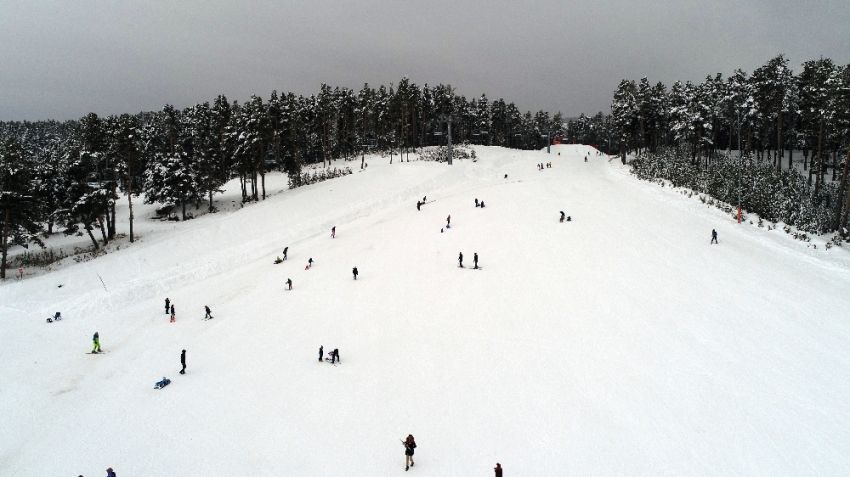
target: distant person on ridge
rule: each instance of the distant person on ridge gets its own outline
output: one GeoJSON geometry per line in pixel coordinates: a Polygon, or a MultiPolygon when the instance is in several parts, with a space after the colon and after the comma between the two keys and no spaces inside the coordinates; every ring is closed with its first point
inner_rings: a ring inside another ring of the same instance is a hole
{"type": "Polygon", "coordinates": [[[712,236],[710,244],[718,244],[717,237],[717,233],[715,229],[713,229],[712,232],[711,236],[712,236]]]}

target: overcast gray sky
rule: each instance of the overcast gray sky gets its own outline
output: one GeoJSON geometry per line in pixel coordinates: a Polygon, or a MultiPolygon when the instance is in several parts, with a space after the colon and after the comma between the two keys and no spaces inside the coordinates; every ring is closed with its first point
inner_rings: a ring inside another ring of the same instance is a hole
{"type": "Polygon", "coordinates": [[[348,0],[262,1],[179,0],[159,1],[119,0],[0,1],[0,120],[73,119],[92,111],[102,115],[161,109],[167,103],[183,108],[222,94],[241,103],[253,93],[267,99],[272,89],[310,95],[323,83],[358,89],[366,82],[374,86],[393,83],[406,76],[418,84],[449,83],[468,98],[482,94],[515,102],[521,110],[562,111],[566,116],[609,110],[613,90],[622,78],[638,79],[647,75],[651,81],[699,80],[718,71],[727,75],[739,67],[750,72],[780,52],[787,55],[796,73],[803,61],[824,56],[843,64],[850,63],[850,0],[662,0],[639,2],[600,0],[463,1],[348,0]]]}

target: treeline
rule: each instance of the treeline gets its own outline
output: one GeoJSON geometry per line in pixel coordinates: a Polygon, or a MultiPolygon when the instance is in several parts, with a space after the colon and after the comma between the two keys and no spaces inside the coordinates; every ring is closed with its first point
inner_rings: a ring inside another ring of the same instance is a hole
{"type": "MultiPolygon", "coordinates": [[[[744,181],[743,188],[764,187],[761,191],[749,190],[751,197],[762,196],[766,191],[782,189],[793,182],[795,188],[806,187],[795,194],[763,195],[774,205],[758,207],[767,216],[802,224],[802,228],[820,233],[837,229],[846,224],[850,201],[847,173],[850,163],[850,66],[841,66],[826,58],[804,62],[798,74],[794,74],[783,55],[779,55],[758,68],[751,75],[739,70],[726,79],[719,74],[707,77],[701,84],[675,82],[669,90],[663,83],[652,84],[644,77],[640,81],[622,80],[614,94],[611,115],[583,116],[569,123],[568,136],[575,141],[598,144],[604,149],[621,154],[624,164],[628,153],[632,152],[643,159],[638,175],[645,178],[656,177],[680,183],[696,184],[703,180],[698,178],[719,174],[724,182],[737,183],[737,174],[721,151],[741,150],[744,156],[751,156],[758,169],[765,164],[779,171],[790,170],[790,175],[753,173],[754,181],[744,181]],[[802,172],[794,168],[794,150],[802,152],[802,172]],[[824,190],[826,175],[831,169],[835,190],[824,190]],[[723,162],[705,176],[698,171],[718,161],[723,162]],[[694,170],[685,171],[680,163],[682,158],[689,160],[694,170]],[[790,209],[809,211],[805,219],[790,209]],[[832,207],[831,213],[815,212],[825,206],[832,207]]],[[[700,189],[711,193],[712,187],[700,189]]]]}
{"type": "Polygon", "coordinates": [[[404,77],[396,86],[372,88],[367,84],[359,91],[322,85],[318,94],[309,96],[272,92],[268,100],[253,96],[243,105],[219,95],[214,101],[179,110],[167,104],[162,111],[99,118],[94,112],[76,121],[0,122],[0,220],[2,224],[0,276],[5,277],[8,244],[43,244],[41,238],[59,228],[66,234],[87,232],[95,249],[115,238],[116,204],[122,194],[129,203],[130,242],[133,238],[133,199],[143,195],[145,201],[179,206],[185,221],[187,206],[205,204],[214,212],[213,199],[224,183],[239,177],[243,202],[265,199],[265,175],[271,171],[284,171],[289,175],[291,188],[320,179],[300,173],[303,165],[360,157],[369,152],[395,153],[445,143],[450,121],[453,141],[527,149],[544,147],[550,138],[563,133],[561,114],[520,112],[513,103],[489,100],[485,95],[468,100],[448,85],[418,86],[404,77]]]}

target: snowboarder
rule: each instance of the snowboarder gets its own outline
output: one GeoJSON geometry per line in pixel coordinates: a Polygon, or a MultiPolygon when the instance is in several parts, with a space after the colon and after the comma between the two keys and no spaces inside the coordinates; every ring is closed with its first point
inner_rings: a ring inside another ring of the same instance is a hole
{"type": "Polygon", "coordinates": [[[320,345],[319,351],[318,354],[318,358],[319,362],[322,362],[323,356],[323,345],[320,345]]]}
{"type": "Polygon", "coordinates": [[[61,313],[57,311],[54,316],[53,319],[55,321],[59,321],[62,319],[61,314],[61,313]]]}
{"type": "Polygon", "coordinates": [[[92,353],[97,353],[101,352],[101,346],[99,340],[99,333],[95,332],[93,336],[93,348],[92,353]]]}
{"type": "Polygon", "coordinates": [[[285,247],[283,251],[283,260],[287,260],[288,247],[285,247]]]}
{"type": "Polygon", "coordinates": [[[180,374],[185,374],[186,364],[186,351],[184,348],[181,353],[181,362],[182,368],[180,372],[180,374]]]}
{"type": "Polygon", "coordinates": [[[288,285],[288,289],[291,290],[292,290],[292,283],[291,279],[288,278],[286,282],[286,285],[288,285]]]}
{"type": "Polygon", "coordinates": [[[409,435],[405,440],[401,440],[405,448],[405,463],[406,465],[405,470],[407,470],[414,465],[413,457],[414,453],[414,449],[416,448],[416,444],[413,435],[409,435]]]}
{"type": "Polygon", "coordinates": [[[463,255],[460,251],[458,259],[459,267],[463,267],[462,260],[463,262],[463,255]]]}
{"type": "Polygon", "coordinates": [[[474,253],[473,262],[474,260],[474,269],[478,269],[478,257],[477,253],[474,253]]]}
{"type": "Polygon", "coordinates": [[[417,200],[417,210],[420,211],[421,209],[421,201],[417,200]]]}
{"type": "Polygon", "coordinates": [[[503,476],[502,469],[500,463],[497,463],[495,468],[494,469],[495,473],[495,477],[501,477],[503,476]]]}
{"type": "Polygon", "coordinates": [[[352,271],[353,273],[354,280],[356,280],[359,272],[358,271],[357,267],[355,266],[352,271]]]}
{"type": "Polygon", "coordinates": [[[165,301],[165,314],[168,314],[169,312],[169,308],[170,302],[169,298],[166,298],[165,301]]]}
{"type": "Polygon", "coordinates": [[[163,379],[155,384],[155,389],[161,389],[168,385],[171,381],[167,378],[163,376],[163,379]]]}
{"type": "Polygon", "coordinates": [[[277,256],[274,262],[274,264],[278,264],[282,263],[282,259],[278,256],[278,258],[277,256]]]}
{"type": "Polygon", "coordinates": [[[718,244],[717,237],[717,233],[715,229],[713,229],[712,232],[711,236],[712,236],[710,244],[718,244]]]}
{"type": "Polygon", "coordinates": [[[107,473],[107,477],[116,477],[116,474],[111,467],[107,469],[106,468],[107,473]]]}
{"type": "Polygon", "coordinates": [[[175,308],[172,302],[170,309],[171,314],[170,321],[171,322],[175,322],[175,308]]]}
{"type": "Polygon", "coordinates": [[[331,238],[335,238],[335,226],[333,226],[331,232],[331,238]]]}
{"type": "Polygon", "coordinates": [[[565,213],[562,211],[560,211],[560,222],[563,223],[565,219],[565,213]]]}
{"type": "Polygon", "coordinates": [[[479,202],[477,198],[475,198],[475,207],[479,207],[479,202]]]}
{"type": "Polygon", "coordinates": [[[206,311],[205,319],[211,319],[214,317],[211,315],[211,311],[209,307],[205,305],[205,313],[206,311]]]}

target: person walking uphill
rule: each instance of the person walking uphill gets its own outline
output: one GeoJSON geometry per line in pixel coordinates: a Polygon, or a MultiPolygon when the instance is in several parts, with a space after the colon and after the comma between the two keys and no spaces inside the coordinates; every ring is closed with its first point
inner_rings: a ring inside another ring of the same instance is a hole
{"type": "Polygon", "coordinates": [[[458,261],[459,267],[463,267],[462,260],[463,262],[463,255],[461,251],[459,254],[458,261]]]}
{"type": "Polygon", "coordinates": [[[712,236],[710,244],[718,244],[717,237],[717,233],[715,229],[713,229],[712,232],[711,236],[712,236]]]}
{"type": "Polygon", "coordinates": [[[333,226],[331,232],[331,238],[335,238],[335,226],[333,226]]]}
{"type": "Polygon", "coordinates": [[[353,273],[354,280],[357,280],[357,277],[359,273],[357,267],[355,266],[352,271],[353,273]]]}
{"type": "Polygon", "coordinates": [[[320,345],[319,351],[318,354],[318,361],[321,362],[322,362],[323,356],[323,345],[320,345]]]}
{"type": "Polygon", "coordinates": [[[287,260],[288,246],[284,248],[283,253],[283,259],[284,261],[287,260]]]}
{"type": "Polygon", "coordinates": [[[204,319],[211,319],[214,317],[211,315],[211,311],[209,307],[205,305],[205,310],[206,314],[204,319]]]}
{"type": "Polygon", "coordinates": [[[170,301],[169,298],[166,298],[165,301],[165,314],[168,314],[169,312],[170,301]]]}
{"type": "Polygon", "coordinates": [[[181,353],[181,362],[182,368],[180,372],[178,373],[182,374],[185,374],[186,364],[186,351],[184,348],[181,353]]]}
{"type": "Polygon", "coordinates": [[[99,333],[95,332],[93,336],[93,348],[92,353],[97,353],[101,352],[101,346],[99,340],[99,333]]]}
{"type": "Polygon", "coordinates": [[[408,435],[406,439],[402,441],[405,448],[405,470],[407,470],[414,465],[413,457],[414,453],[414,449],[416,448],[416,444],[413,435],[408,435]]]}
{"type": "Polygon", "coordinates": [[[175,308],[173,304],[172,303],[170,309],[171,315],[170,320],[171,322],[175,322],[175,308]]]}
{"type": "Polygon", "coordinates": [[[474,269],[478,269],[478,257],[477,253],[474,253],[473,262],[474,260],[474,269]]]}

